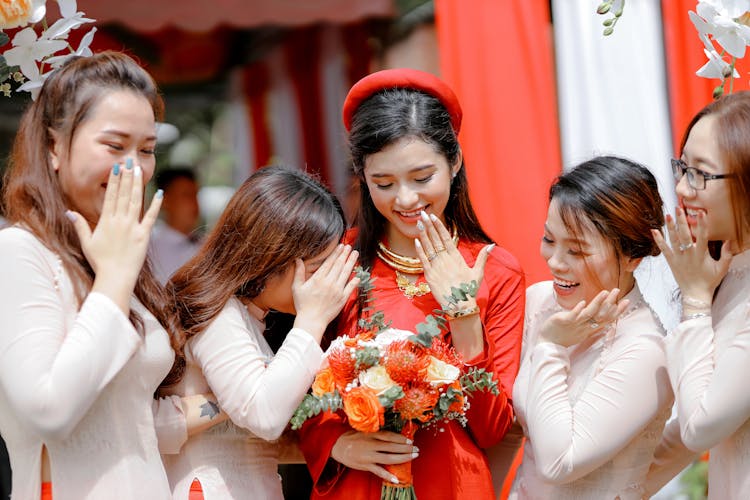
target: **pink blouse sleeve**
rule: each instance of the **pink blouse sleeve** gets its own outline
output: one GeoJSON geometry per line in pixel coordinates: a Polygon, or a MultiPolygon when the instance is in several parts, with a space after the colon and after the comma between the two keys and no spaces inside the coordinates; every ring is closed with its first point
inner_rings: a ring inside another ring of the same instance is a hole
{"type": "Polygon", "coordinates": [[[718,359],[714,360],[716,353],[715,336],[711,316],[684,321],[668,335],[667,350],[670,377],[676,393],[677,407],[683,441],[691,449],[698,452],[711,448],[735,432],[750,416],[750,393],[746,390],[750,377],[750,304],[745,304],[741,326],[732,336],[731,342],[718,359]]]}
{"type": "Polygon", "coordinates": [[[17,227],[0,231],[0,275],[3,279],[0,295],[0,316],[4,325],[0,329],[0,384],[17,416],[45,438],[60,439],[68,436],[103,389],[121,369],[141,343],[140,337],[125,315],[107,296],[90,292],[75,316],[72,326],[68,327],[67,320],[72,308],[77,308],[71,293],[64,297],[55,281],[56,270],[48,264],[47,249],[29,233],[17,227]]]}
{"type": "Polygon", "coordinates": [[[238,306],[231,301],[206,330],[191,340],[190,348],[192,355],[201,368],[208,383],[222,408],[234,423],[246,428],[263,439],[274,440],[281,435],[293,413],[312,383],[322,360],[323,352],[313,337],[303,330],[295,328],[290,331],[274,357],[266,355],[258,341],[262,333],[259,325],[257,331],[248,330],[238,306]]]}
{"type": "Polygon", "coordinates": [[[571,403],[569,384],[569,358],[566,348],[547,342],[541,342],[534,346],[525,362],[529,363],[529,383],[525,406],[527,429],[539,473],[550,482],[566,483],[582,477],[608,461],[639,433],[671,400],[671,391],[663,389],[669,386],[661,337],[657,334],[636,334],[632,332],[633,338],[613,345],[606,364],[582,389],[575,402],[571,403]]]}

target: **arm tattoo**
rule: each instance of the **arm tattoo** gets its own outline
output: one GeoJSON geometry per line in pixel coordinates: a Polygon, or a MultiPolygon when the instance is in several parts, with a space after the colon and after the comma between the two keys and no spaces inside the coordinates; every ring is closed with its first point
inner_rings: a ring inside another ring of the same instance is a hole
{"type": "Polygon", "coordinates": [[[219,415],[220,411],[219,405],[206,399],[206,402],[200,406],[201,410],[200,417],[208,416],[209,420],[214,418],[214,417],[219,415]]]}

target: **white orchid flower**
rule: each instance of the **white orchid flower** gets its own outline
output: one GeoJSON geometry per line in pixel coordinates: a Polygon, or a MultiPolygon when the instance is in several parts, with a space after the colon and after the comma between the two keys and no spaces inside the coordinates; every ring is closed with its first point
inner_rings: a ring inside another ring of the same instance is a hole
{"type": "Polygon", "coordinates": [[[37,76],[33,79],[29,78],[27,82],[26,82],[15,91],[20,92],[25,91],[30,92],[33,100],[37,100],[36,99],[45,81],[49,76],[53,70],[47,72],[40,76],[37,69],[37,76]]]}
{"type": "MultiPolygon", "coordinates": [[[[726,71],[732,66],[722,59],[720,55],[714,50],[704,49],[704,52],[709,59],[707,63],[696,72],[696,75],[704,78],[723,79],[726,71]]],[[[732,76],[736,78],[740,76],[737,70],[734,68],[732,76]]]]}
{"type": "Polygon", "coordinates": [[[93,53],[89,47],[93,40],[94,35],[98,28],[94,27],[81,39],[78,49],[75,52],[63,55],[50,57],[43,61],[56,69],[72,56],[78,56],[87,57],[92,55],[93,53]]]}
{"type": "Polygon", "coordinates": [[[38,39],[35,31],[30,26],[16,33],[12,41],[13,48],[6,51],[3,54],[9,66],[19,66],[21,71],[27,79],[32,80],[38,77],[39,70],[35,62],[40,61],[54,53],[67,47],[67,42],[59,40],[46,40],[38,39]]]}
{"type": "Polygon", "coordinates": [[[77,7],[76,0],[58,0],[60,10],[62,17],[46,30],[42,33],[41,38],[46,39],[65,39],[70,31],[77,28],[85,23],[95,22],[93,19],[85,18],[83,12],[78,12],[77,7]]]}
{"type": "Polygon", "coordinates": [[[705,21],[705,25],[699,26],[692,15],[691,19],[701,35],[710,34],[718,44],[732,56],[738,58],[744,57],[746,47],[750,42],[750,27],[736,21],[750,10],[750,0],[700,0],[696,7],[697,14],[705,21]]]}

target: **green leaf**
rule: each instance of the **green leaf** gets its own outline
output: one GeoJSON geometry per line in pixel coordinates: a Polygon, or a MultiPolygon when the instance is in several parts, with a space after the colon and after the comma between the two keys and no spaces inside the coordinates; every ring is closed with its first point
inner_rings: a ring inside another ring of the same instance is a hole
{"type": "Polygon", "coordinates": [[[320,396],[309,394],[306,395],[298,407],[290,420],[291,428],[295,430],[299,429],[307,419],[319,414],[323,411],[335,412],[343,407],[342,398],[336,389],[333,393],[326,393],[320,396]]]}
{"type": "Polygon", "coordinates": [[[441,329],[445,322],[444,318],[437,318],[431,315],[427,315],[423,323],[416,325],[417,334],[409,336],[408,340],[419,345],[429,348],[432,344],[432,340],[441,334],[441,329]]]}
{"type": "Polygon", "coordinates": [[[366,369],[378,363],[380,356],[380,352],[378,348],[373,346],[367,346],[356,351],[355,356],[355,367],[359,370],[366,369]]]}
{"type": "Polygon", "coordinates": [[[381,404],[384,408],[388,408],[392,407],[395,401],[404,397],[405,395],[402,388],[398,385],[394,385],[383,393],[378,398],[381,404]]]}
{"type": "Polygon", "coordinates": [[[10,78],[10,77],[13,72],[13,68],[8,66],[4,57],[0,55],[0,83],[5,81],[10,78]]]}
{"type": "Polygon", "coordinates": [[[1,31],[0,32],[0,47],[7,44],[10,40],[9,36],[5,33],[1,31]]]}
{"type": "Polygon", "coordinates": [[[477,391],[484,391],[489,392],[494,395],[499,395],[499,389],[496,381],[492,379],[492,374],[484,369],[472,368],[470,370],[460,377],[459,381],[464,390],[469,393],[477,391]]]}

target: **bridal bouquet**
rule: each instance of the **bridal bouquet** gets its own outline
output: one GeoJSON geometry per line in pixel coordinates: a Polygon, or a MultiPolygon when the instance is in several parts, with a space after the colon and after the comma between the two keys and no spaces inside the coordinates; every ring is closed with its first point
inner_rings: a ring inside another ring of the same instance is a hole
{"type": "MultiPolygon", "coordinates": [[[[498,389],[489,372],[474,367],[465,372],[461,358],[452,346],[439,338],[446,321],[440,316],[427,316],[425,322],[417,325],[414,332],[394,329],[385,324],[382,312],[378,311],[361,321],[355,336],[337,338],[327,350],[324,363],[313,384],[312,393],[306,396],[291,419],[292,430],[300,428],[305,420],[323,411],[342,411],[352,428],[361,432],[394,431],[412,439],[417,429],[450,420],[457,420],[465,425],[468,406],[467,396],[475,391],[482,390],[498,394],[498,389]]],[[[411,461],[403,464],[386,465],[387,469],[398,478],[399,484],[384,482],[381,492],[381,499],[416,499],[411,474],[411,461]]],[[[359,268],[360,288],[367,297],[372,286],[369,273],[359,268]]],[[[372,308],[366,307],[365,311],[372,313],[372,308]]]]}

